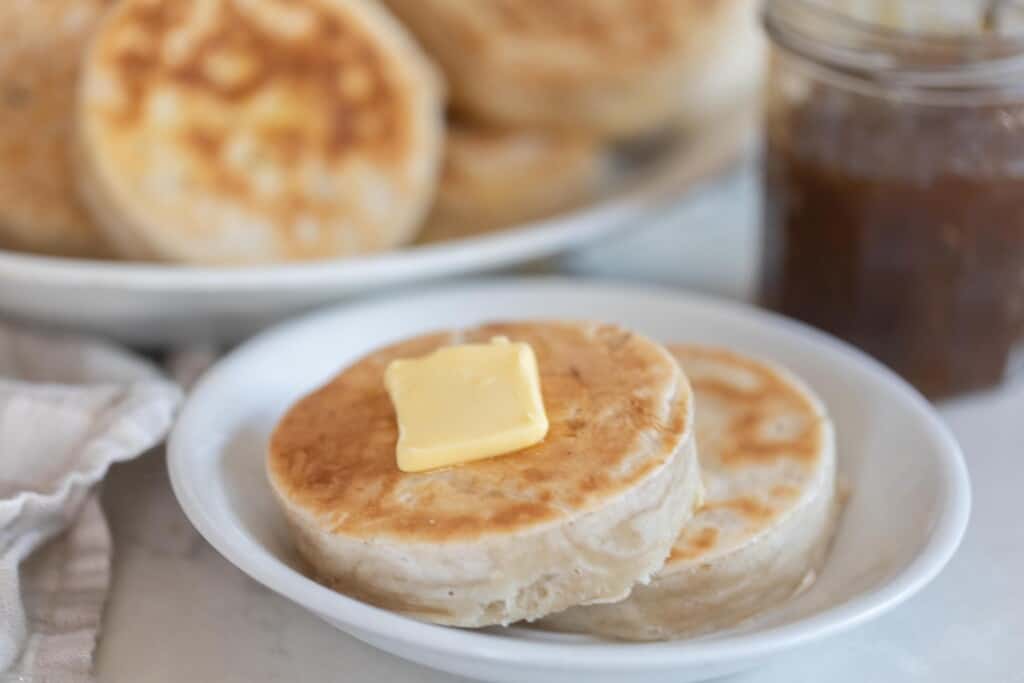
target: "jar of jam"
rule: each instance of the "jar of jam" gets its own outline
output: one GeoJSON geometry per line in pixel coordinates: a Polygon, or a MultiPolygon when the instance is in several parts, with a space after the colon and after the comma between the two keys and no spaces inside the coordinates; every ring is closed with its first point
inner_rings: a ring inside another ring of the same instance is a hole
{"type": "Polygon", "coordinates": [[[983,0],[921,0],[845,3],[835,0],[768,0],[763,14],[773,51],[765,95],[766,125],[764,161],[762,297],[766,305],[849,340],[889,365],[930,397],[940,397],[999,384],[1024,347],[1024,66],[1024,3],[983,0]]]}

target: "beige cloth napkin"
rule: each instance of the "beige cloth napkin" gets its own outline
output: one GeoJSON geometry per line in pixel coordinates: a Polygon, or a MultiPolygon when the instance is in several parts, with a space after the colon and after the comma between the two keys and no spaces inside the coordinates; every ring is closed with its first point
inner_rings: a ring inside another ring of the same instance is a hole
{"type": "Polygon", "coordinates": [[[0,325],[0,680],[60,683],[91,680],[92,656],[110,576],[111,539],[93,489],[111,464],[141,455],[160,442],[168,432],[182,393],[150,364],[100,342],[79,337],[50,337],[0,325]]]}

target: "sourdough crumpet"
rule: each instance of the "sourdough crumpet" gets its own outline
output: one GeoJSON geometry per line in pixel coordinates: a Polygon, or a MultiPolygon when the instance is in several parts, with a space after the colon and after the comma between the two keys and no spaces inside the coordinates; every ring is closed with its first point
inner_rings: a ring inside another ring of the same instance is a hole
{"type": "Polygon", "coordinates": [[[702,119],[756,89],[761,63],[761,42],[756,20],[756,0],[440,0],[384,0],[445,69],[455,108],[481,121],[512,126],[572,127],[615,136],[633,135],[686,119],[702,119]]]}
{"type": "Polygon", "coordinates": [[[328,259],[390,248],[411,240],[426,211],[436,185],[443,140],[443,92],[437,73],[402,27],[370,0],[123,0],[109,13],[88,50],[78,104],[77,177],[81,193],[121,251],[129,257],[213,264],[239,264],[328,259]]]}
{"type": "Polygon", "coordinates": [[[0,247],[59,255],[85,257],[107,255],[105,239],[79,203],[74,188],[69,151],[79,62],[86,42],[109,4],[108,0],[3,0],[0,4],[0,247]]]}
{"type": "Polygon", "coordinates": [[[614,604],[573,608],[544,621],[550,627],[631,640],[649,640],[691,636],[731,626],[786,599],[812,582],[831,539],[838,507],[835,480],[836,460],[833,430],[822,403],[802,383],[781,368],[723,350],[686,346],[671,347],[693,387],[696,405],[696,432],[706,493],[703,505],[683,530],[666,564],[648,585],[638,585],[627,600],[614,604]]]}
{"type": "Polygon", "coordinates": [[[464,122],[454,122],[448,128],[445,146],[445,158],[437,195],[428,218],[419,238],[420,242],[433,242],[479,234],[547,216],[580,204],[597,193],[610,175],[609,160],[602,145],[592,136],[567,131],[486,127],[464,122]]]}
{"type": "Polygon", "coordinates": [[[410,616],[445,624],[475,627],[537,618],[570,605],[623,599],[636,581],[644,581],[662,565],[683,523],[690,519],[700,483],[692,433],[692,402],[689,386],[673,357],[661,346],[616,326],[584,323],[527,322],[488,325],[464,331],[430,334],[375,351],[293,406],[278,424],[270,442],[267,474],[290,522],[299,549],[321,581],[345,593],[410,616]],[[403,473],[396,466],[397,421],[384,385],[384,371],[391,359],[420,356],[448,344],[487,341],[499,335],[531,344],[537,358],[549,430],[544,442],[514,453],[429,472],[403,473]]]}

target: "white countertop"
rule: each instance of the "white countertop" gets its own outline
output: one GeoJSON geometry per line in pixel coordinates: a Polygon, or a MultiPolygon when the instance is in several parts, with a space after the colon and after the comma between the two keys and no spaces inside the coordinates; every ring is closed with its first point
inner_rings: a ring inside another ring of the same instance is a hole
{"type": "MultiPolygon", "coordinates": [[[[98,652],[97,669],[101,682],[160,683],[198,682],[241,683],[312,681],[443,683],[461,680],[398,660],[350,638],[247,578],[213,551],[190,526],[172,497],[161,455],[115,467],[104,487],[104,498],[115,539],[113,587],[98,652]]],[[[733,683],[873,682],[1024,683],[1024,529],[1016,503],[1024,498],[1024,381],[1001,390],[943,405],[941,409],[965,450],[975,493],[971,522],[964,543],[951,564],[933,584],[898,610],[854,631],[780,657],[764,668],[729,679],[733,683]]],[[[742,299],[751,293],[757,249],[754,180],[747,172],[726,180],[671,216],[651,226],[638,226],[634,233],[561,260],[555,267],[566,272],[671,283],[742,299]]]]}

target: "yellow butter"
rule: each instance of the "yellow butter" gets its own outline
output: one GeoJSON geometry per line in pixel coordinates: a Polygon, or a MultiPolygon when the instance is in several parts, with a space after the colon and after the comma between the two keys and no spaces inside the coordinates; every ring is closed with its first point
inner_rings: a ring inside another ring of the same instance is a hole
{"type": "Polygon", "coordinates": [[[542,399],[537,361],[532,349],[527,343],[513,343],[503,337],[496,337],[488,344],[468,344],[445,347],[421,358],[396,360],[390,363],[385,372],[386,387],[396,411],[399,433],[397,448],[398,467],[404,472],[416,472],[458,464],[511,452],[539,443],[546,435],[549,426],[542,399]]]}

